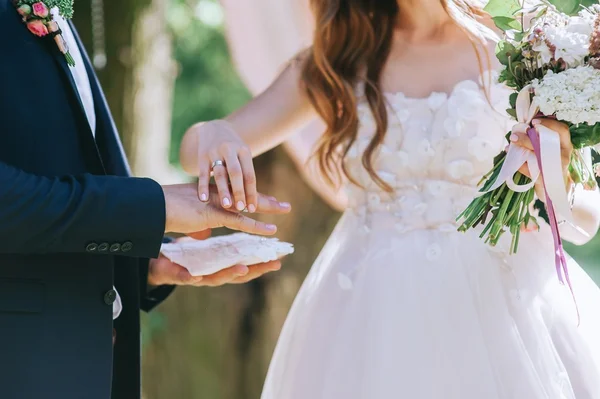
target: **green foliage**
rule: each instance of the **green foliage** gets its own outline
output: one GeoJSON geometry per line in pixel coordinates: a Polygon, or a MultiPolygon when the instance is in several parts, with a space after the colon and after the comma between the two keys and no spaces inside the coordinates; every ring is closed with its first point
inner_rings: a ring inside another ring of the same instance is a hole
{"type": "Polygon", "coordinates": [[[570,126],[571,138],[574,148],[582,148],[591,146],[595,146],[596,144],[600,143],[600,124],[594,124],[592,127],[585,123],[582,124],[570,126]]]}
{"type": "Polygon", "coordinates": [[[507,41],[500,41],[496,47],[496,54],[497,58],[501,64],[508,67],[510,63],[510,60],[515,60],[516,58],[521,56],[521,52],[516,49],[514,45],[507,41]]]}
{"type": "Polygon", "coordinates": [[[222,117],[244,104],[250,99],[250,95],[240,80],[232,64],[223,33],[223,26],[218,20],[207,23],[197,18],[199,6],[214,6],[218,10],[217,2],[213,0],[171,0],[173,3],[168,12],[169,23],[174,36],[175,58],[179,65],[179,74],[175,85],[172,129],[173,133],[170,158],[172,163],[178,161],[179,144],[186,129],[195,123],[222,117]]]}
{"type": "MultiPolygon", "coordinates": [[[[514,30],[517,31],[522,31],[523,28],[522,23],[516,16],[520,16],[526,13],[530,13],[534,12],[541,7],[546,8],[543,4],[536,5],[533,9],[523,10],[520,0],[490,0],[484,8],[492,17],[495,24],[498,28],[504,31],[514,30]]],[[[544,0],[544,4],[554,6],[558,11],[570,15],[578,14],[582,7],[588,7],[599,2],[596,0],[544,0]]]]}
{"type": "Polygon", "coordinates": [[[497,16],[493,17],[493,21],[498,28],[504,31],[513,30],[521,31],[523,27],[519,21],[514,18],[505,16],[497,16]]]}
{"type": "Polygon", "coordinates": [[[517,0],[490,0],[485,7],[485,11],[489,13],[493,17],[513,17],[515,13],[521,9],[521,3],[517,0]]]}
{"type": "Polygon", "coordinates": [[[559,11],[569,15],[576,14],[581,8],[581,1],[577,0],[547,0],[556,7],[559,11]]]}

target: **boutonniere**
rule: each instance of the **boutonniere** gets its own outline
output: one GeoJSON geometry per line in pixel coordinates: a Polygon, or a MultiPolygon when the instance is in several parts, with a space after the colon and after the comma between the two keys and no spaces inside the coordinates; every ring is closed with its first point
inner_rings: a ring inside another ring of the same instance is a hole
{"type": "Polygon", "coordinates": [[[42,1],[32,0],[13,0],[16,8],[30,32],[39,37],[49,37],[53,38],[63,56],[64,55],[68,65],[72,66],[76,65],[70,52],[68,46],[62,35],[62,31],[59,25],[54,19],[50,10],[56,7],[59,13],[63,18],[68,19],[72,18],[73,14],[73,0],[46,0],[42,1]]]}

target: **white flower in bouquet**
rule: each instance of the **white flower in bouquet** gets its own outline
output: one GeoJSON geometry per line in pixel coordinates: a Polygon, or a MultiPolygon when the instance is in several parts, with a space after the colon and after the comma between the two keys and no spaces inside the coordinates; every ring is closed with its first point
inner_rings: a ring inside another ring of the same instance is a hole
{"type": "Polygon", "coordinates": [[[583,64],[585,57],[589,55],[589,48],[592,31],[592,26],[581,18],[574,17],[570,19],[566,29],[556,29],[549,38],[550,42],[556,46],[555,55],[555,59],[562,59],[570,67],[577,66],[583,64]]]}
{"type": "Polygon", "coordinates": [[[583,66],[565,70],[560,73],[547,72],[542,80],[534,79],[532,85],[534,92],[534,102],[544,115],[555,115],[557,119],[575,124],[586,123],[591,126],[600,122],[600,77],[600,71],[588,66],[583,66]]]}
{"type": "Polygon", "coordinates": [[[561,59],[565,62],[567,67],[574,67],[582,65],[589,54],[589,48],[593,30],[593,24],[597,15],[586,10],[578,16],[568,17],[559,14],[551,13],[540,21],[539,25],[534,27],[537,36],[531,49],[537,52],[543,64],[548,64],[553,60],[557,60],[561,59]]]}
{"type": "Polygon", "coordinates": [[[539,40],[535,42],[531,49],[538,53],[537,54],[539,58],[539,62],[542,64],[549,64],[552,60],[554,56],[553,52],[544,41],[539,40]]]}
{"type": "Polygon", "coordinates": [[[595,21],[597,17],[600,12],[600,5],[596,4],[594,4],[589,7],[584,9],[579,12],[579,17],[584,18],[585,22],[593,26],[595,21]]]}

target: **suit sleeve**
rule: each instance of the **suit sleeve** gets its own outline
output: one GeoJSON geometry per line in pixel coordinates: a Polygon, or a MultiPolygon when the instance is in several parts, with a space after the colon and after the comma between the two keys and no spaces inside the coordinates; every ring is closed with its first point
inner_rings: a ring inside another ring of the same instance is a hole
{"type": "MultiPolygon", "coordinates": [[[[142,297],[140,303],[140,307],[142,311],[148,312],[152,311],[155,307],[162,303],[175,289],[177,287],[170,285],[162,285],[148,290],[144,293],[142,293],[142,297]]],[[[146,287],[143,284],[142,287],[146,287]]]]}
{"type": "Polygon", "coordinates": [[[52,178],[32,175],[0,161],[0,253],[87,253],[151,258],[158,256],[165,228],[165,202],[162,187],[152,179],[109,176],[82,175],[52,178]]]}
{"type": "MultiPolygon", "coordinates": [[[[149,259],[140,259],[140,306],[141,310],[148,312],[152,311],[157,306],[161,303],[173,292],[176,287],[172,285],[165,285],[154,287],[149,286],[147,283],[148,279],[149,259]]],[[[169,237],[165,236],[162,241],[164,243],[168,243],[174,241],[169,237]]]]}

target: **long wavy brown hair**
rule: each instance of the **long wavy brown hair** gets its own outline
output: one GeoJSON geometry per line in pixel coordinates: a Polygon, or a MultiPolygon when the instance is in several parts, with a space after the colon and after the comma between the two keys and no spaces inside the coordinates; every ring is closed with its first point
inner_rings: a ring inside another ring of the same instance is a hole
{"type": "MultiPolygon", "coordinates": [[[[355,91],[358,83],[364,80],[365,86],[364,94],[376,122],[376,129],[373,137],[362,156],[362,163],[372,179],[384,190],[392,190],[378,175],[373,168],[373,159],[375,152],[383,142],[388,126],[388,117],[385,100],[380,85],[382,72],[391,52],[394,31],[401,10],[396,0],[311,0],[316,22],[313,45],[308,51],[303,64],[302,79],[305,90],[311,103],[326,124],[326,130],[316,148],[320,170],[331,184],[338,185],[341,171],[353,183],[358,184],[348,172],[344,160],[351,147],[357,138],[359,124],[355,91]]],[[[474,20],[480,11],[463,0],[440,0],[449,15],[449,1],[462,15],[474,20]]]]}

